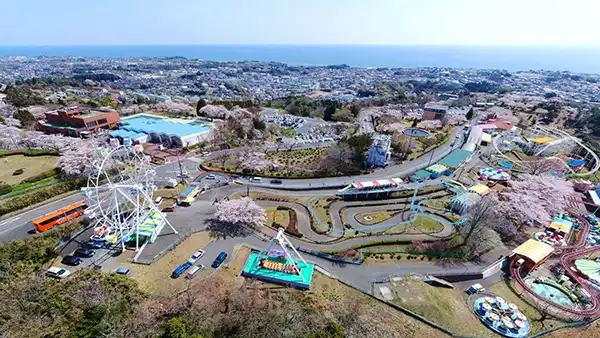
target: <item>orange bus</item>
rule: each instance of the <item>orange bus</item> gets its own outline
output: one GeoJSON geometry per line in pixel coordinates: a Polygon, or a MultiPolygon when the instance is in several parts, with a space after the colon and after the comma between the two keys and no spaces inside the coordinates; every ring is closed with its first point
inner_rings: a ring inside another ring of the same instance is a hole
{"type": "Polygon", "coordinates": [[[53,227],[53,226],[62,224],[70,220],[78,217],[82,215],[87,207],[84,201],[80,201],[73,204],[69,205],[54,212],[43,216],[39,218],[32,221],[35,228],[38,232],[43,232],[53,227]]]}

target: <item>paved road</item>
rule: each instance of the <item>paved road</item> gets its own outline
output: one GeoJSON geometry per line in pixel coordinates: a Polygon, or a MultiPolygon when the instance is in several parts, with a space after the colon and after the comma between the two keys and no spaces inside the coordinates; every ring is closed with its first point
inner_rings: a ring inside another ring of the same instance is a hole
{"type": "MultiPolygon", "coordinates": [[[[51,213],[65,206],[86,199],[78,193],[48,204],[42,205],[36,208],[19,214],[0,221],[0,243],[23,239],[32,233],[33,228],[32,221],[47,214],[51,213]]],[[[175,177],[175,172],[174,165],[177,169],[176,172],[179,173],[177,163],[170,163],[155,168],[157,175],[157,183],[159,183],[163,177],[170,178],[175,177]]],[[[191,179],[200,173],[197,167],[197,162],[191,160],[185,159],[181,162],[187,169],[191,179]]]]}

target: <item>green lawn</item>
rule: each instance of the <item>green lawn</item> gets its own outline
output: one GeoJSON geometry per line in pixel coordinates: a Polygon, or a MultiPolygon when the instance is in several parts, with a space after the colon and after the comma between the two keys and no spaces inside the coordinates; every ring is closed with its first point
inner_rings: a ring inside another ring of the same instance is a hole
{"type": "Polygon", "coordinates": [[[0,181],[13,185],[18,183],[27,178],[40,174],[45,171],[55,168],[59,158],[56,156],[33,156],[13,155],[0,158],[0,181]],[[25,169],[22,175],[13,175],[14,170],[21,169],[25,169]]]}
{"type": "Polygon", "coordinates": [[[397,212],[402,209],[395,210],[386,210],[370,212],[366,212],[360,213],[355,215],[355,220],[361,224],[366,225],[371,225],[383,222],[391,218],[397,212]],[[370,217],[373,219],[367,220],[367,219],[366,218],[370,217]]]}

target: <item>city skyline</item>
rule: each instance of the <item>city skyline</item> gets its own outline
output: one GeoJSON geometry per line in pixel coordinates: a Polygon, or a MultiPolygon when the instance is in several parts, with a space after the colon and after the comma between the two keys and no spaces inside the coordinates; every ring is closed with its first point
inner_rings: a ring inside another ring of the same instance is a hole
{"type": "Polygon", "coordinates": [[[226,5],[214,3],[203,4],[185,0],[176,0],[165,4],[156,0],[122,2],[110,0],[100,3],[81,3],[71,0],[62,1],[60,5],[37,0],[25,0],[4,4],[0,17],[0,30],[10,33],[0,36],[0,45],[5,46],[194,45],[441,45],[464,46],[600,46],[599,36],[600,27],[594,25],[594,14],[600,10],[600,3],[587,0],[574,3],[534,0],[526,2],[511,0],[504,1],[502,5],[469,0],[447,2],[436,0],[420,3],[405,1],[377,0],[369,2],[354,0],[341,2],[308,0],[301,3],[285,3],[269,0],[251,4],[238,0],[231,0],[226,5]]]}

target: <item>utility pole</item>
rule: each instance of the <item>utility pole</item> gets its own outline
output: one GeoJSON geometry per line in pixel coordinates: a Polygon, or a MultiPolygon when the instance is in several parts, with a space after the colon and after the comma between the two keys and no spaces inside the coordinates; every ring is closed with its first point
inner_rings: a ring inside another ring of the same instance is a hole
{"type": "Polygon", "coordinates": [[[181,179],[181,183],[186,183],[183,173],[183,166],[182,166],[179,154],[179,151],[176,152],[177,158],[177,159],[179,167],[180,175],[181,179]]]}
{"type": "Polygon", "coordinates": [[[428,167],[431,165],[432,160],[434,153],[435,149],[434,147],[431,151],[431,155],[429,160],[428,167]]]}

